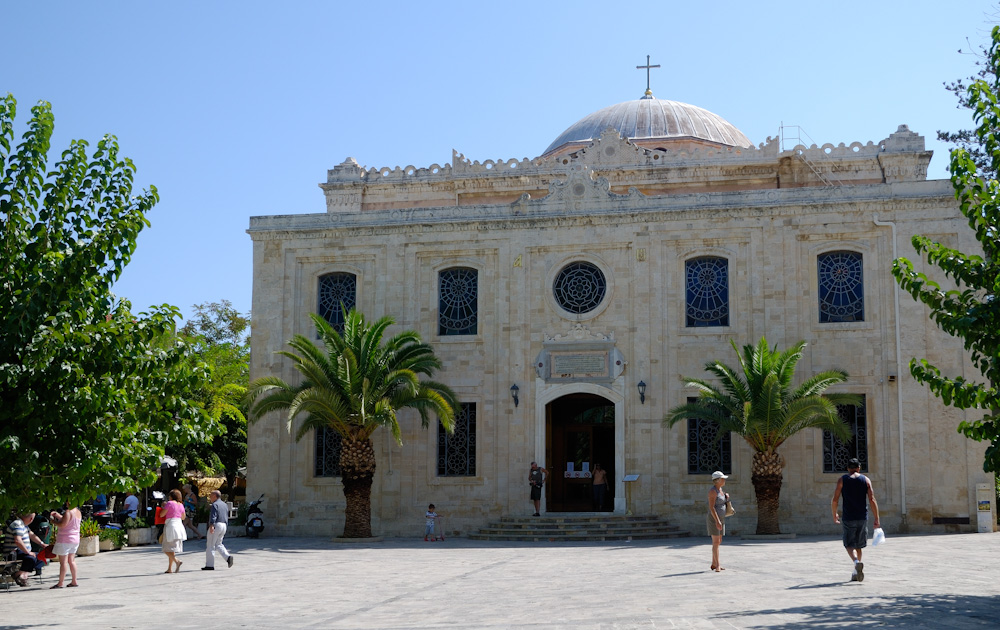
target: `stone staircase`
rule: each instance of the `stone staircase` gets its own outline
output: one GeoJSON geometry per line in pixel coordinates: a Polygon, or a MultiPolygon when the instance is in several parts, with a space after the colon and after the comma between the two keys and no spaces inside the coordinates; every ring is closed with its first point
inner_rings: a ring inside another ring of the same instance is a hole
{"type": "Polygon", "coordinates": [[[603,513],[593,513],[585,515],[576,514],[563,516],[548,515],[541,517],[502,517],[499,521],[468,535],[468,539],[494,541],[523,541],[552,542],[642,540],[687,537],[690,533],[670,524],[662,517],[651,515],[626,516],[603,513]]]}

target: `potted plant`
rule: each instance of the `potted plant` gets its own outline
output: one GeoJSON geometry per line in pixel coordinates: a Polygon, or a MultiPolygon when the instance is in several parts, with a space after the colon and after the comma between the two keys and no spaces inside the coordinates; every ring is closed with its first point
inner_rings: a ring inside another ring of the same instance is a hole
{"type": "Polygon", "coordinates": [[[229,521],[229,529],[227,529],[227,536],[232,537],[241,537],[245,536],[245,526],[248,509],[247,502],[238,504],[237,509],[237,515],[229,521]]]}
{"type": "Polygon", "coordinates": [[[100,530],[99,535],[100,545],[100,551],[109,551],[119,549],[125,544],[125,531],[120,529],[107,527],[100,530]]]}
{"type": "Polygon", "coordinates": [[[99,550],[99,536],[101,529],[98,523],[92,519],[84,519],[80,525],[80,542],[77,555],[82,556],[92,556],[97,554],[99,550]]]}
{"type": "Polygon", "coordinates": [[[137,517],[129,517],[124,524],[124,528],[127,533],[128,545],[135,546],[150,544],[151,540],[150,530],[147,523],[144,519],[137,517]]]}

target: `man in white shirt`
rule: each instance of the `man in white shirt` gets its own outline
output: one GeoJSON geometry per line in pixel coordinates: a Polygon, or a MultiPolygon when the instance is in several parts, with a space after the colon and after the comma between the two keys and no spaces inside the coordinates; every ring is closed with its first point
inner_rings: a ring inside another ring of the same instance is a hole
{"type": "Polygon", "coordinates": [[[130,519],[137,517],[139,506],[139,500],[132,491],[128,491],[127,496],[124,502],[125,506],[125,511],[130,519]]]}

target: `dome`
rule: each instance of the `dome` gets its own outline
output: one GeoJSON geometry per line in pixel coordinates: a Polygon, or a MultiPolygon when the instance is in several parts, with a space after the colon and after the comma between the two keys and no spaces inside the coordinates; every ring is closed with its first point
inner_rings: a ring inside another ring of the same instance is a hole
{"type": "Polygon", "coordinates": [[[688,104],[674,101],[658,99],[650,95],[636,100],[628,101],[607,107],[588,115],[571,126],[552,142],[544,152],[544,157],[569,144],[587,143],[609,127],[616,129],[620,135],[631,140],[640,140],[642,146],[651,146],[650,141],[686,139],[731,146],[749,148],[753,146],[749,139],[738,129],[720,116],[701,108],[688,104]]]}

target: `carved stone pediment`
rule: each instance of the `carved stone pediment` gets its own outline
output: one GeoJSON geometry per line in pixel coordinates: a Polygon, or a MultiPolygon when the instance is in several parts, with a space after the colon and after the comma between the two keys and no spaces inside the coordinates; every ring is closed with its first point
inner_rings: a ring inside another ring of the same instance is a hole
{"type": "Polygon", "coordinates": [[[535,359],[536,374],[547,382],[578,382],[609,383],[622,374],[627,363],[617,347],[613,332],[606,334],[592,332],[585,324],[577,323],[564,333],[552,335],[546,334],[543,349],[535,359]]]}
{"type": "Polygon", "coordinates": [[[564,333],[559,333],[552,336],[545,334],[545,344],[547,345],[552,342],[560,343],[573,342],[609,342],[614,343],[614,331],[607,335],[592,332],[589,327],[582,323],[578,322],[564,333]]]}
{"type": "Polygon", "coordinates": [[[594,204],[606,204],[609,200],[617,202],[644,197],[636,188],[630,188],[629,193],[624,195],[611,192],[611,185],[607,178],[597,176],[592,168],[584,164],[572,164],[566,170],[566,178],[558,179],[549,184],[549,193],[543,198],[533,199],[526,193],[510,206],[514,215],[527,213],[531,207],[543,204],[563,204],[567,207],[576,209],[588,207],[594,204]]]}

